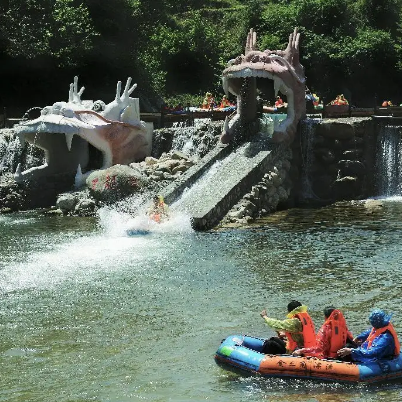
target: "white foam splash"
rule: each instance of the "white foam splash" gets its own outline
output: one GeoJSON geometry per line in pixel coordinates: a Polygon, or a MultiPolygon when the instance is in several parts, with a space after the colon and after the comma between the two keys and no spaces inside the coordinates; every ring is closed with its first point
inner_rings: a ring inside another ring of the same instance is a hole
{"type": "Polygon", "coordinates": [[[145,212],[145,208],[139,211],[136,216],[109,208],[103,208],[98,212],[99,218],[99,223],[106,235],[113,237],[128,236],[130,231],[148,231],[151,233],[167,234],[172,233],[189,233],[193,232],[189,216],[178,211],[172,211],[168,220],[161,223],[157,223],[149,219],[145,212]]]}
{"type": "Polygon", "coordinates": [[[135,261],[141,258],[146,240],[142,237],[135,240],[128,238],[116,238],[97,235],[77,238],[69,242],[54,245],[50,243],[47,249],[27,255],[25,260],[9,264],[0,270],[0,293],[6,293],[26,289],[47,289],[52,288],[65,281],[72,280],[79,282],[92,281],[95,276],[102,272],[112,271],[124,265],[129,261],[131,266],[136,266],[135,261]]]}

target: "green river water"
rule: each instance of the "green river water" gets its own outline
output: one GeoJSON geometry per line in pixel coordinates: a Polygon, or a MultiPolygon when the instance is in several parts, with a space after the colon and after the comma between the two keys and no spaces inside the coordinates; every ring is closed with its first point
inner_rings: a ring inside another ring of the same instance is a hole
{"type": "Polygon", "coordinates": [[[402,278],[402,201],[396,199],[384,201],[384,207],[370,213],[361,205],[346,204],[314,210],[291,210],[277,213],[247,229],[231,229],[201,233],[192,231],[185,220],[178,220],[168,227],[146,235],[129,237],[125,235],[125,218],[116,212],[104,210],[98,218],[47,217],[36,211],[0,216],[0,401],[74,402],[79,401],[326,401],[402,401],[402,383],[388,383],[374,386],[263,378],[232,373],[216,365],[213,356],[222,339],[231,334],[247,334],[265,337],[274,335],[258,314],[264,307],[272,317],[284,318],[288,301],[295,298],[308,305],[318,328],[322,323],[322,309],[332,304],[344,311],[350,329],[356,334],[368,327],[367,317],[372,307],[379,307],[393,313],[393,322],[398,332],[402,334],[402,296],[400,283],[402,278]]]}

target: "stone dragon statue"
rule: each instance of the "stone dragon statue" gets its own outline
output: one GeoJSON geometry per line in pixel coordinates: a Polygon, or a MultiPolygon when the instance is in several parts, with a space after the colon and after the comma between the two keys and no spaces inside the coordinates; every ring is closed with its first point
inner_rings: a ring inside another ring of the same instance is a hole
{"type": "Polygon", "coordinates": [[[258,115],[257,88],[257,77],[273,80],[275,96],[280,92],[286,96],[288,105],[286,118],[276,127],[272,137],[273,142],[277,143],[284,142],[293,142],[299,120],[305,116],[305,80],[304,69],[299,60],[299,43],[300,35],[295,27],[294,32],[290,34],[288,45],[285,50],[274,50],[257,51],[256,46],[256,33],[251,29],[248,34],[245,49],[245,54],[229,61],[227,67],[222,74],[223,88],[226,94],[231,93],[237,97],[237,110],[236,115],[226,118],[223,132],[221,138],[222,143],[226,144],[234,140],[243,138],[258,128],[255,123],[258,115]]]}
{"type": "Polygon", "coordinates": [[[129,97],[138,84],[131,85],[131,78],[128,78],[125,88],[121,94],[121,81],[117,83],[116,98],[106,106],[102,100],[96,102],[81,100],[84,87],[78,90],[78,77],[74,77],[74,83],[70,84],[68,102],[57,102],[42,109],[40,118],[15,125],[15,130],[22,144],[26,141],[45,151],[45,164],[22,172],[18,168],[15,174],[15,181],[36,179],[62,173],[73,173],[86,168],[90,161],[89,144],[98,150],[102,156],[102,160],[97,168],[104,169],[116,164],[126,164],[140,160],[151,154],[152,128],[140,120],[139,99],[129,97]]]}

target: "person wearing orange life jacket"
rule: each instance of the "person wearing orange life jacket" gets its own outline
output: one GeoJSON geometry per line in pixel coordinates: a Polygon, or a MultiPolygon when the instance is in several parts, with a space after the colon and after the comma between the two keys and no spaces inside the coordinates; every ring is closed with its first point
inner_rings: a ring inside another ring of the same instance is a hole
{"type": "Polygon", "coordinates": [[[219,108],[223,109],[227,107],[230,107],[231,105],[230,101],[229,100],[225,94],[222,98],[219,108]]]}
{"type": "Polygon", "coordinates": [[[352,360],[356,362],[371,362],[384,359],[389,359],[400,355],[400,343],[394,327],[390,322],[392,315],[387,315],[382,309],[374,309],[369,316],[369,320],[372,328],[360,334],[354,339],[356,343],[361,344],[361,346],[354,348],[343,348],[338,351],[338,356],[343,357],[350,355],[352,360]]]}
{"type": "Polygon", "coordinates": [[[168,208],[164,201],[163,197],[160,195],[155,195],[153,198],[153,203],[151,207],[149,208],[148,212],[148,216],[154,221],[158,223],[160,223],[167,219],[169,216],[168,212],[168,208]]]}
{"type": "Polygon", "coordinates": [[[337,358],[337,351],[346,346],[347,342],[352,343],[353,336],[347,327],[345,319],[341,311],[331,306],[324,308],[325,321],[317,333],[316,338],[316,346],[309,348],[304,348],[298,349],[293,352],[293,356],[311,356],[321,358],[337,358]]]}
{"type": "Polygon", "coordinates": [[[293,300],[287,305],[288,311],[287,319],[283,320],[279,320],[268,317],[265,309],[260,314],[267,324],[270,327],[278,333],[278,337],[282,339],[286,339],[286,351],[289,353],[293,352],[296,348],[311,347],[315,346],[316,340],[314,324],[310,316],[307,311],[307,306],[302,305],[299,301],[293,300]]]}

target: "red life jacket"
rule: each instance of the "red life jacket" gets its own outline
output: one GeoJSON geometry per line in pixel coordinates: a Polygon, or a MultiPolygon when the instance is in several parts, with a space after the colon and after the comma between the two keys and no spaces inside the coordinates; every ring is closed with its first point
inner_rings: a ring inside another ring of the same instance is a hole
{"type": "Polygon", "coordinates": [[[372,328],[372,329],[366,341],[367,341],[368,345],[368,348],[370,348],[375,338],[376,338],[383,333],[387,331],[389,331],[393,337],[395,345],[394,355],[397,356],[400,354],[400,343],[398,339],[398,337],[394,328],[392,324],[390,323],[386,326],[381,328],[375,329],[377,328],[372,328]]]}
{"type": "Polygon", "coordinates": [[[311,318],[307,312],[301,312],[294,315],[293,318],[298,318],[302,325],[302,330],[299,334],[303,334],[304,345],[297,345],[297,342],[292,338],[293,333],[287,332],[285,333],[288,340],[286,347],[288,350],[293,351],[298,347],[303,347],[308,348],[316,346],[316,341],[315,330],[313,322],[311,318]]]}
{"type": "Polygon", "coordinates": [[[337,357],[337,351],[345,346],[347,341],[348,330],[345,319],[342,313],[338,310],[334,310],[325,322],[324,325],[331,325],[331,330],[330,349],[327,357],[333,358],[337,357]]]}

